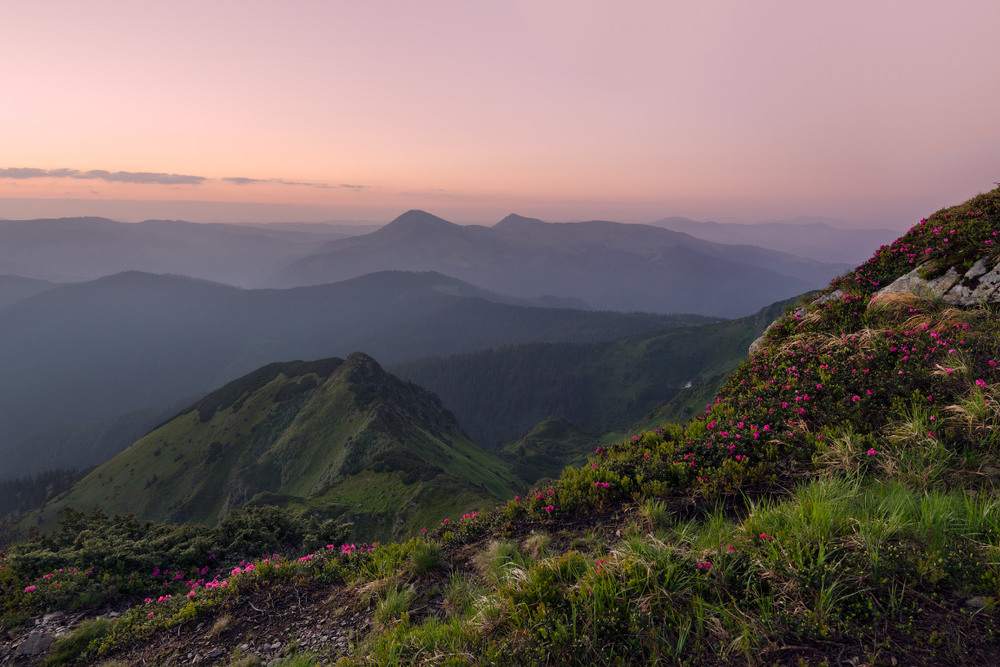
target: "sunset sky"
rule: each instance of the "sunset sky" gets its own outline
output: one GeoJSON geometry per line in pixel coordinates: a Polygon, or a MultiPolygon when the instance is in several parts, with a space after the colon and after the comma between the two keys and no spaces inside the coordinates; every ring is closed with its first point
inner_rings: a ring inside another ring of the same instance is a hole
{"type": "Polygon", "coordinates": [[[33,0],[0,6],[0,218],[99,215],[127,221],[167,217],[203,221],[385,220],[417,207],[457,222],[494,223],[510,212],[552,220],[608,219],[641,222],[677,215],[700,219],[755,221],[804,215],[844,218],[869,226],[904,228],[934,210],[993,188],[1000,176],[1000,2],[983,1],[843,1],[503,0],[125,1],[33,0]]]}

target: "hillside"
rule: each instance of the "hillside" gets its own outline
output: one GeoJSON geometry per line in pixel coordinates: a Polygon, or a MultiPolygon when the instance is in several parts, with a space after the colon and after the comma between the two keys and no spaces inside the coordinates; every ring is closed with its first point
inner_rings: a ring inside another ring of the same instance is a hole
{"type": "Polygon", "coordinates": [[[245,290],[185,277],[128,272],[90,282],[55,286],[0,310],[0,399],[6,407],[0,421],[0,478],[19,476],[50,468],[55,460],[63,468],[83,467],[106,460],[164,417],[164,412],[276,359],[316,359],[362,351],[388,363],[449,352],[463,352],[519,342],[603,340],[678,325],[714,321],[703,317],[598,312],[561,308],[541,308],[434,273],[380,272],[340,283],[283,290],[245,290]]]}
{"type": "Polygon", "coordinates": [[[512,215],[491,227],[457,225],[422,211],[409,211],[373,233],[327,243],[323,250],[290,264],[274,278],[273,285],[284,287],[330,282],[384,269],[439,272],[504,294],[526,297],[554,295],[579,299],[598,309],[671,313],[685,312],[724,317],[747,316],[769,304],[825,285],[829,279],[847,269],[849,265],[822,263],[755,246],[718,244],[673,231],[645,225],[609,222],[553,223],[512,215]]]}
{"type": "Polygon", "coordinates": [[[624,430],[662,404],[709,378],[731,370],[745,358],[749,346],[788,304],[784,302],[770,306],[750,317],[694,327],[678,327],[594,343],[530,343],[468,353],[403,362],[390,366],[394,373],[436,393],[459,420],[474,441],[488,447],[513,441],[544,419],[560,416],[585,429],[608,432],[624,430]]]}
{"type": "Polygon", "coordinates": [[[504,464],[479,449],[465,437],[455,420],[432,394],[387,374],[372,358],[356,353],[346,359],[270,364],[208,395],[101,466],[26,521],[52,527],[63,507],[136,515],[139,519],[176,522],[193,521],[214,526],[233,510],[250,505],[275,504],[321,514],[324,518],[354,523],[353,536],[367,540],[411,534],[415,525],[431,525],[460,508],[493,503],[514,494],[515,478],[504,464]]]}
{"type": "Polygon", "coordinates": [[[777,320],[709,403],[687,424],[666,424],[619,443],[598,442],[588,463],[565,470],[551,485],[523,492],[494,511],[456,517],[407,542],[317,547],[304,528],[294,535],[298,546],[279,558],[269,550],[246,566],[229,526],[201,533],[150,525],[139,530],[125,518],[68,516],[64,531],[12,547],[0,569],[8,640],[1,656],[62,656],[64,661],[144,663],[185,659],[230,664],[425,664],[554,665],[629,664],[750,665],[987,665],[999,663],[1000,439],[1000,317],[998,313],[1000,188],[929,216],[864,263],[777,320]],[[174,564],[176,583],[146,575],[155,562],[174,564]],[[48,611],[79,608],[93,620],[67,615],[43,616],[48,611]]]}
{"type": "Polygon", "coordinates": [[[46,290],[53,286],[53,283],[41,280],[32,279],[8,274],[9,275],[0,275],[0,310],[23,299],[33,296],[46,290]]]}

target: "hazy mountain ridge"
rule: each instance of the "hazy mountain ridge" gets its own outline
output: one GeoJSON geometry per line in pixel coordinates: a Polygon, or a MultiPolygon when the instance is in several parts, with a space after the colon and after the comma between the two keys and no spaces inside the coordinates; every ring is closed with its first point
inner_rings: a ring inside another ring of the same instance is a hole
{"type": "Polygon", "coordinates": [[[175,273],[245,287],[257,287],[262,277],[291,261],[315,251],[331,238],[343,238],[366,228],[353,226],[342,228],[318,224],[313,231],[276,227],[213,223],[194,223],[172,220],[153,220],[137,223],[122,223],[102,218],[61,218],[49,219],[0,221],[0,272],[57,282],[85,281],[129,270],[157,273],[175,273]]]}
{"type": "MultiPolygon", "coordinates": [[[[381,270],[438,271],[494,291],[522,298],[557,297],[600,309],[701,313],[728,316],[746,315],[771,302],[819,286],[851,266],[805,259],[747,244],[739,248],[652,226],[599,221],[554,224],[513,214],[493,226],[457,225],[422,211],[409,211],[383,227],[356,224],[272,225],[196,223],[174,220],[149,220],[139,223],[121,223],[102,218],[74,218],[0,221],[0,273],[58,282],[79,282],[129,270],[178,274],[249,288],[268,286],[286,287],[333,282],[381,270]]],[[[771,238],[780,246],[781,236],[771,238]]]]}
{"type": "Polygon", "coordinates": [[[12,304],[40,293],[54,286],[52,282],[13,275],[0,275],[0,310],[12,304]]]}
{"type": "MultiPolygon", "coordinates": [[[[0,398],[9,408],[0,415],[0,451],[10,452],[38,432],[65,424],[99,422],[139,410],[160,409],[209,390],[276,359],[315,359],[364,351],[389,363],[418,357],[532,341],[595,341],[675,325],[711,321],[698,317],[615,313],[531,307],[485,300],[512,301],[439,274],[386,272],[336,284],[281,290],[247,290],[191,278],[128,272],[90,282],[56,286],[0,310],[0,398]]],[[[53,466],[83,467],[100,461],[71,455],[54,463],[42,449],[22,450],[28,458],[7,458],[0,466],[3,477],[25,474],[53,466]]]]}
{"type": "Polygon", "coordinates": [[[695,237],[716,243],[731,244],[752,244],[823,262],[846,263],[854,266],[861,263],[871,255],[874,249],[891,242],[899,236],[899,232],[891,229],[860,229],[838,226],[830,223],[844,222],[819,218],[799,218],[781,221],[765,221],[747,224],[723,223],[708,221],[700,222],[680,217],[670,217],[651,223],[652,225],[688,234],[695,237]]]}
{"type": "Polygon", "coordinates": [[[425,212],[413,210],[371,234],[328,243],[323,251],[295,262],[276,276],[274,284],[281,286],[322,283],[355,276],[378,269],[434,270],[506,294],[529,296],[548,294],[578,298],[598,308],[660,312],[692,312],[725,316],[748,315],[770,303],[819,287],[850,266],[825,264],[759,248],[715,244],[677,232],[651,226],[598,221],[578,223],[548,223],[512,215],[492,227],[456,225],[425,212]]]}

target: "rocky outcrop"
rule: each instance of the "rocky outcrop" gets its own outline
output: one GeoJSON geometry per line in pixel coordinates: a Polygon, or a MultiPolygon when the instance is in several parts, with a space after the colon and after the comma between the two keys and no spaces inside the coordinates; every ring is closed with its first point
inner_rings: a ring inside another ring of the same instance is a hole
{"type": "MultiPolygon", "coordinates": [[[[763,345],[767,335],[771,332],[781,319],[780,317],[772,322],[762,333],[759,337],[752,342],[748,349],[750,357],[763,345]]],[[[820,305],[842,298],[844,293],[840,288],[828,294],[820,297],[812,301],[809,305],[820,305]]],[[[800,317],[806,313],[807,306],[800,306],[793,312],[800,317]]]]}
{"type": "Polygon", "coordinates": [[[988,260],[984,257],[979,259],[962,275],[954,268],[949,268],[944,274],[928,280],[920,276],[921,269],[915,269],[878,291],[877,295],[899,292],[910,292],[930,295],[941,299],[949,305],[962,306],[971,306],[982,303],[1000,303],[1000,262],[996,259],[988,260]]]}
{"type": "MultiPolygon", "coordinates": [[[[967,307],[979,304],[1000,303],[1000,258],[981,257],[964,274],[960,274],[954,267],[949,268],[945,273],[937,277],[928,279],[919,275],[922,269],[918,268],[900,277],[877,292],[875,296],[892,293],[907,292],[932,296],[950,305],[967,307]]],[[[751,343],[748,351],[751,356],[762,346],[768,333],[775,327],[780,318],[766,328],[761,336],[751,343]]],[[[813,301],[808,305],[820,305],[841,298],[845,293],[839,289],[813,301]]],[[[804,315],[808,306],[801,306],[795,311],[799,316],[804,315]]]]}

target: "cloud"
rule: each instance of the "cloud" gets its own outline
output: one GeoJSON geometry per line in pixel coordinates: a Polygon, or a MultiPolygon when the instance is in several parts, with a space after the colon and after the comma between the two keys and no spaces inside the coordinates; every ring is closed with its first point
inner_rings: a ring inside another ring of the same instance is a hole
{"type": "Polygon", "coordinates": [[[270,182],[266,179],[260,179],[241,177],[226,177],[221,179],[222,181],[232,183],[238,185],[247,185],[270,182]]]}
{"type": "Polygon", "coordinates": [[[63,178],[72,177],[79,172],[77,170],[67,169],[50,170],[34,168],[0,168],[0,178],[19,179],[25,179],[49,177],[63,178]]]}
{"type": "Polygon", "coordinates": [[[244,177],[226,177],[221,179],[222,181],[238,185],[249,185],[265,183],[271,183],[290,186],[308,187],[320,189],[365,189],[371,186],[348,184],[344,184],[334,185],[322,183],[316,183],[293,181],[278,178],[270,179],[260,179],[244,177]]]}
{"type": "MultiPolygon", "coordinates": [[[[100,180],[108,182],[135,184],[176,185],[198,185],[214,179],[200,176],[163,173],[96,170],[81,171],[76,169],[0,168],[0,178],[19,180],[41,178],[65,178],[81,180],[100,180]]],[[[357,190],[366,189],[371,186],[352,184],[341,184],[337,185],[292,181],[278,178],[264,179],[241,177],[226,177],[218,180],[240,186],[270,183],[282,185],[326,189],[348,189],[357,190]]]]}
{"type": "Polygon", "coordinates": [[[115,182],[141,184],[159,184],[168,185],[189,184],[198,185],[209,179],[200,176],[143,172],[110,172],[103,170],[91,170],[71,176],[75,178],[84,179],[98,179],[110,182],[115,182]]]}
{"type": "Polygon", "coordinates": [[[115,182],[137,184],[155,184],[168,185],[189,184],[198,185],[209,179],[200,176],[145,172],[135,172],[96,170],[82,171],[74,169],[55,169],[51,170],[35,168],[0,168],[0,178],[17,179],[46,178],[68,178],[84,180],[102,180],[108,182],[115,182]]]}

